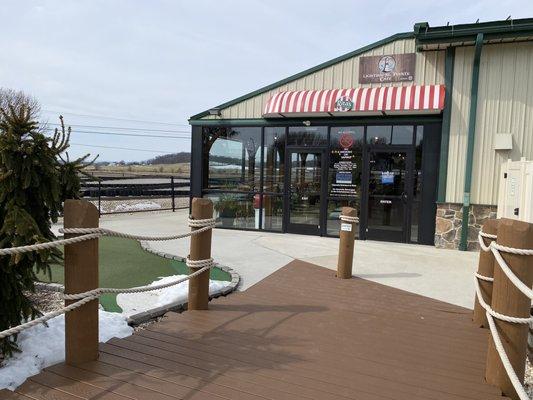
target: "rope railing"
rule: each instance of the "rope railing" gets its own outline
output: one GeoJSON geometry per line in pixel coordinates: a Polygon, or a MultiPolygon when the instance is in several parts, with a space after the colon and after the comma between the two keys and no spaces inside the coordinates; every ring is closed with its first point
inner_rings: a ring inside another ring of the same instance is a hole
{"type": "Polygon", "coordinates": [[[67,300],[77,300],[92,296],[100,296],[103,294],[124,294],[139,293],[159,290],[177,285],[194,277],[210,269],[214,266],[214,261],[213,259],[193,261],[187,258],[186,261],[187,266],[196,268],[200,268],[200,269],[183,278],[163,284],[155,285],[148,285],[129,288],[100,288],[76,294],[67,294],[63,293],[62,297],[67,300]]]}
{"type": "MultiPolygon", "coordinates": [[[[61,292],[64,300],[78,300],[73,303],[17,326],[0,332],[0,339],[14,335],[39,324],[44,323],[51,319],[79,308],[89,302],[98,299],[102,294],[137,293],[155,291],[174,286],[197,276],[211,269],[214,265],[213,258],[198,260],[192,260],[187,257],[186,262],[187,267],[198,269],[185,277],[164,284],[139,286],[131,288],[98,288],[81,293],[67,294],[60,289],[55,290],[61,292]]],[[[188,226],[196,229],[183,234],[164,236],[149,236],[128,234],[101,228],[68,228],[59,230],[66,234],[80,234],[84,235],[55,241],[4,249],[0,249],[0,255],[10,255],[42,250],[76,243],[105,236],[111,236],[143,241],[151,240],[156,241],[176,240],[198,234],[212,229],[217,221],[213,218],[203,219],[196,219],[188,218],[188,226]]]]}
{"type": "MultiPolygon", "coordinates": [[[[485,311],[490,331],[497,353],[513,387],[521,400],[530,400],[528,395],[513,367],[506,352],[496,325],[495,319],[516,324],[525,324],[530,325],[533,321],[533,317],[529,317],[525,318],[505,315],[497,312],[487,303],[483,297],[479,281],[484,281],[493,282],[495,278],[484,276],[476,272],[475,276],[476,278],[475,282],[476,296],[479,303],[485,311]]],[[[512,284],[523,294],[530,299],[533,299],[533,290],[523,283],[513,272],[501,254],[502,252],[512,254],[529,256],[533,255],[533,249],[521,249],[501,245],[496,242],[497,235],[485,233],[480,231],[478,237],[481,250],[485,252],[492,252],[499,266],[512,284]],[[489,246],[485,244],[484,238],[492,240],[489,246]]]]}
{"type": "Polygon", "coordinates": [[[167,241],[181,239],[204,232],[215,227],[216,220],[213,218],[198,220],[189,218],[188,222],[190,227],[200,228],[183,234],[160,236],[151,236],[128,234],[104,228],[65,228],[59,229],[59,233],[70,234],[79,234],[83,235],[54,241],[16,247],[0,249],[0,256],[5,255],[20,254],[35,251],[39,251],[61,246],[79,243],[85,241],[95,239],[104,236],[109,236],[144,241],[167,241]]]}

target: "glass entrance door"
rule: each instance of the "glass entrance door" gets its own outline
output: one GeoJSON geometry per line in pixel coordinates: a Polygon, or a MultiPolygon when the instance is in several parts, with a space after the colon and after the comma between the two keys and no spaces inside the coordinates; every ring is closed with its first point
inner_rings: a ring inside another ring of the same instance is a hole
{"type": "Polygon", "coordinates": [[[322,209],[323,171],[324,153],[320,150],[291,150],[288,154],[289,162],[288,216],[287,231],[292,233],[315,234],[317,235],[321,233],[322,209]]]}
{"type": "Polygon", "coordinates": [[[367,192],[366,239],[404,242],[408,241],[408,224],[409,218],[408,214],[411,198],[408,186],[411,180],[412,160],[412,151],[375,150],[371,149],[368,155],[369,162],[368,167],[369,175],[367,192]]]}

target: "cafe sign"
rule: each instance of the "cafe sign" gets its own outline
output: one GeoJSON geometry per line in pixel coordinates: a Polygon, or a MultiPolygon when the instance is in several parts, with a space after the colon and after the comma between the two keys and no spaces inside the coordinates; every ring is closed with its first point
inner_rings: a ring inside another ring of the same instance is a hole
{"type": "Polygon", "coordinates": [[[405,81],[410,82],[414,80],[416,55],[415,53],[406,53],[404,54],[398,54],[362,57],[361,56],[359,67],[359,84],[372,83],[403,82],[405,81]]]}

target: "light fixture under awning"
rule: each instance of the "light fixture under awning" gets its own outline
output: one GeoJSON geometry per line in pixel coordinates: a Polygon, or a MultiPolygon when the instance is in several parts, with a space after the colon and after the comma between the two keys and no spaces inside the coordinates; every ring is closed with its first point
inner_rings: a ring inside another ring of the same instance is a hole
{"type": "Polygon", "coordinates": [[[348,115],[398,114],[440,113],[444,107],[445,85],[412,85],[408,86],[381,87],[321,90],[287,91],[274,94],[268,101],[264,109],[263,117],[305,116],[348,115]]]}

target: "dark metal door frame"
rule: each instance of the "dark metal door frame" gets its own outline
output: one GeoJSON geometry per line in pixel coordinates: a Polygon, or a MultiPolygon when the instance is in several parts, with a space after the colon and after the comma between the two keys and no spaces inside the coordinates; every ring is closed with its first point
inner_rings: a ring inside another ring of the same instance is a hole
{"type": "Polygon", "coordinates": [[[389,153],[406,152],[406,174],[404,186],[404,193],[406,193],[406,201],[404,205],[403,222],[402,242],[407,243],[410,241],[411,221],[411,214],[413,195],[413,175],[415,163],[413,146],[407,145],[367,145],[363,155],[363,169],[362,180],[363,182],[361,204],[360,227],[360,237],[365,241],[368,237],[368,217],[369,195],[370,171],[370,153],[389,153]]]}
{"type": "Polygon", "coordinates": [[[327,147],[293,146],[287,146],[285,153],[285,171],[284,184],[285,188],[284,193],[283,222],[284,227],[283,232],[299,234],[307,234],[324,236],[326,232],[327,202],[327,173],[328,169],[327,160],[327,147]],[[292,171],[292,153],[318,153],[321,157],[321,166],[320,177],[321,181],[320,200],[320,215],[319,219],[320,223],[317,229],[308,229],[304,225],[294,224],[290,224],[290,183],[292,171]]]}

